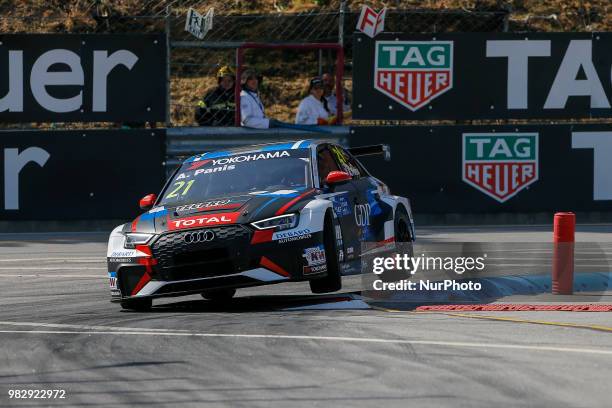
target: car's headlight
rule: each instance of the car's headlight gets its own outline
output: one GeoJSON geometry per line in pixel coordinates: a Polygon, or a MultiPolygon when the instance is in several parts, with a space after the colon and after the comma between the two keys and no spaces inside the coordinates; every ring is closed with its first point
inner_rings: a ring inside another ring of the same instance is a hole
{"type": "Polygon", "coordinates": [[[298,214],[289,214],[283,215],[269,218],[254,222],[250,224],[257,229],[262,230],[270,229],[283,230],[294,228],[298,225],[298,214]]]}
{"type": "Polygon", "coordinates": [[[141,233],[126,233],[125,236],[124,248],[129,249],[135,249],[135,245],[143,245],[147,243],[153,236],[153,234],[141,233]]]}

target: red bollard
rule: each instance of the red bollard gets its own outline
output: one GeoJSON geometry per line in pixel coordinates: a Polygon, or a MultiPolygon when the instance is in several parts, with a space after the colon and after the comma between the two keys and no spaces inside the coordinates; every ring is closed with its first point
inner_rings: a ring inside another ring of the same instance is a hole
{"type": "Polygon", "coordinates": [[[555,294],[569,295],[573,294],[574,256],[575,228],[575,214],[571,212],[561,212],[554,215],[553,248],[552,277],[552,293],[555,294]]]}

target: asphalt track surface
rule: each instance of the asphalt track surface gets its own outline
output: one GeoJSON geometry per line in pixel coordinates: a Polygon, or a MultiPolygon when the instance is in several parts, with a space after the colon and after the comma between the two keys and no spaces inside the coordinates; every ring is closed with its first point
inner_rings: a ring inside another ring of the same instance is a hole
{"type": "MultiPolygon", "coordinates": [[[[477,313],[422,313],[363,308],[363,303],[350,300],[350,288],[331,296],[312,296],[304,284],[287,284],[238,291],[239,298],[230,305],[214,305],[196,296],[158,301],[151,313],[124,312],[109,302],[104,255],[107,235],[93,234],[0,234],[0,406],[169,406],[293,407],[297,406],[400,407],[610,407],[612,368],[612,313],[531,312],[477,313]],[[66,389],[65,400],[8,399],[9,389],[66,389]]],[[[550,239],[550,227],[516,228],[422,228],[418,239],[434,241],[486,241],[544,242],[550,239]]],[[[596,242],[612,242],[612,227],[580,227],[577,240],[596,242]]]]}

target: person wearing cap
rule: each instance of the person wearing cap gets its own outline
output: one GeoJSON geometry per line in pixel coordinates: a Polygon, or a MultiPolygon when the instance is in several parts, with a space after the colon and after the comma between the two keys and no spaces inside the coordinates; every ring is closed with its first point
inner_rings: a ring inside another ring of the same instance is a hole
{"type": "Polygon", "coordinates": [[[230,126],[234,125],[235,107],[234,87],[235,81],[235,75],[232,69],[228,66],[222,66],[217,72],[217,79],[218,83],[216,87],[208,91],[204,97],[198,103],[195,115],[196,120],[200,126],[230,126]]]}
{"type": "Polygon", "coordinates": [[[276,126],[277,121],[266,117],[264,106],[259,96],[258,91],[259,81],[256,70],[248,69],[241,74],[241,85],[242,89],[240,95],[241,122],[241,126],[258,129],[267,129],[276,126]]]}
{"type": "Polygon", "coordinates": [[[322,79],[319,77],[315,77],[310,80],[308,92],[310,94],[300,102],[296,116],[295,123],[297,124],[314,125],[320,125],[331,124],[329,112],[325,107],[323,98],[324,92],[324,87],[322,79]]]}

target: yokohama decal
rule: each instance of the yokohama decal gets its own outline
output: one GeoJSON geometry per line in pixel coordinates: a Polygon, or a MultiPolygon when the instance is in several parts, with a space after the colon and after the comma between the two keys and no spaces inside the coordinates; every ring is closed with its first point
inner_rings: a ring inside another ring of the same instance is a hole
{"type": "Polygon", "coordinates": [[[168,220],[168,230],[176,230],[201,227],[229,224],[234,224],[240,215],[239,211],[230,213],[221,213],[188,217],[174,220],[168,220]]]}

